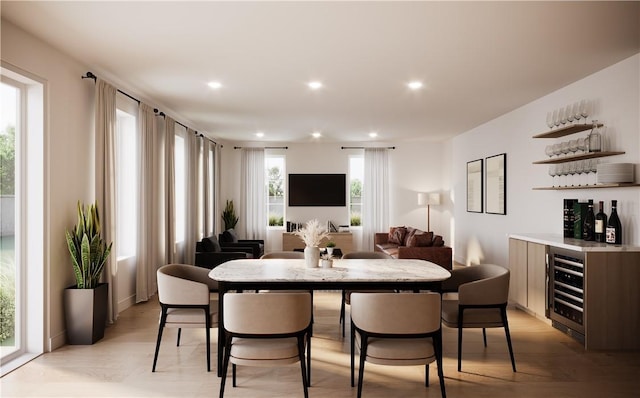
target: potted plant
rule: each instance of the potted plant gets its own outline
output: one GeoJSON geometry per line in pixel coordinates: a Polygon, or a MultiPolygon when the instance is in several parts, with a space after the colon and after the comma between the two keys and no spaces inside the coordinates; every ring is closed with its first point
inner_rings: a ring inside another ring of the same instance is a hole
{"type": "Polygon", "coordinates": [[[333,254],[334,249],[336,246],[335,242],[332,241],[328,241],[326,245],[326,251],[329,256],[332,256],[333,254]]]}
{"type": "Polygon", "coordinates": [[[320,225],[319,221],[315,218],[307,223],[305,227],[293,233],[302,239],[305,244],[304,254],[305,258],[306,266],[312,268],[318,267],[320,256],[319,246],[322,240],[323,239],[328,237],[329,235],[320,225]]]}
{"type": "Polygon", "coordinates": [[[76,281],[75,285],[65,289],[64,295],[67,336],[68,344],[93,344],[104,336],[106,322],[108,298],[108,284],[100,282],[105,263],[111,251],[112,243],[106,244],[101,237],[101,229],[97,202],[85,208],[78,200],[77,207],[77,224],[71,232],[66,231],[66,240],[76,281]]]}
{"type": "Polygon", "coordinates": [[[222,218],[225,226],[225,230],[234,229],[239,220],[240,219],[236,216],[234,207],[233,200],[227,200],[225,208],[222,214],[222,218]]]}
{"type": "Polygon", "coordinates": [[[324,268],[332,268],[333,266],[333,262],[332,255],[328,253],[324,254],[323,253],[321,260],[321,267],[324,268]]]}

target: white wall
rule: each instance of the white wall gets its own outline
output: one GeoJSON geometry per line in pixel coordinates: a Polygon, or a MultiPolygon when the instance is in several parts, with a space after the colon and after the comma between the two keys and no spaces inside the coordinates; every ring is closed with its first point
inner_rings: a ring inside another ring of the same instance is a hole
{"type": "MultiPolygon", "coordinates": [[[[2,61],[36,76],[46,83],[48,96],[45,100],[45,114],[48,118],[45,122],[45,134],[49,134],[45,142],[45,189],[45,204],[44,215],[47,228],[42,235],[50,250],[45,255],[42,272],[45,276],[45,308],[49,308],[48,319],[45,313],[46,347],[54,349],[64,343],[63,288],[75,284],[64,235],[65,229],[69,229],[75,224],[75,204],[78,199],[87,202],[93,201],[94,170],[93,165],[93,83],[79,79],[87,68],[6,21],[1,21],[2,61]]],[[[38,245],[43,244],[39,236],[33,236],[38,245]]]]}
{"type": "MultiPolygon", "coordinates": [[[[640,180],[640,54],[630,58],[547,95],[522,107],[460,135],[451,140],[451,162],[448,166],[452,183],[453,218],[452,223],[455,227],[454,250],[456,260],[462,263],[490,262],[508,266],[508,244],[507,235],[511,233],[537,233],[541,232],[562,234],[562,210],[564,198],[575,198],[584,201],[591,199],[605,201],[606,214],[610,213],[611,199],[618,199],[618,210],[623,226],[623,243],[640,246],[640,222],[639,218],[640,188],[593,189],[546,191],[532,190],[533,187],[551,186],[552,182],[546,165],[532,165],[533,161],[545,159],[544,147],[556,139],[532,139],[533,135],[549,130],[544,122],[547,112],[584,98],[594,101],[595,109],[590,119],[596,119],[608,126],[606,136],[610,150],[625,151],[625,155],[603,158],[602,162],[630,162],[636,164],[636,181],[640,180]],[[507,152],[507,216],[466,212],[466,162],[482,158],[507,152]]],[[[587,132],[582,132],[575,137],[586,136],[587,132]]],[[[556,140],[561,141],[573,138],[564,137],[556,140]]]]}
{"type": "MultiPolygon", "coordinates": [[[[397,148],[390,151],[390,225],[407,225],[426,230],[427,224],[426,208],[417,207],[417,192],[440,192],[442,184],[442,162],[443,144],[418,142],[409,144],[385,143],[355,143],[348,146],[393,146],[397,148]]],[[[286,156],[286,173],[349,173],[349,156],[358,153],[362,154],[362,150],[342,149],[340,143],[317,143],[285,144],[289,149],[276,151],[286,156]]],[[[236,203],[240,203],[240,151],[232,149],[234,145],[245,146],[280,146],[280,144],[232,143],[224,143],[222,157],[222,167],[221,202],[231,198],[236,203]]],[[[323,223],[330,219],[336,225],[349,223],[348,207],[286,207],[286,220],[304,222],[317,217],[323,223]]],[[[451,241],[448,217],[452,203],[443,196],[443,205],[431,207],[431,229],[443,236],[446,241],[451,241]]],[[[265,243],[267,251],[281,250],[283,229],[270,229],[265,243]]],[[[354,249],[360,249],[362,236],[360,228],[350,228],[354,235],[354,249]]],[[[364,239],[373,239],[373,237],[364,237],[364,239]]],[[[240,213],[240,224],[243,217],[240,213]]]]}

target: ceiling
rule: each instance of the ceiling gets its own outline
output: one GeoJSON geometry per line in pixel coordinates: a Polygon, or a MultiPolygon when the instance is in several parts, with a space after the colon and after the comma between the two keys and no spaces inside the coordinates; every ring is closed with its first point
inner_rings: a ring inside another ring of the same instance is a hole
{"type": "MultiPolygon", "coordinates": [[[[443,141],[512,110],[640,51],[640,2],[210,2],[152,2],[34,2],[1,0],[1,16],[87,65],[87,69],[213,139],[237,141],[293,142],[364,142],[372,140],[383,142],[443,141]],[[416,79],[424,83],[423,89],[411,92],[405,84],[416,79]],[[323,89],[312,91],[305,84],[314,79],[324,83],[323,89]],[[219,90],[211,90],[206,83],[216,80],[223,84],[219,90]],[[310,138],[312,131],[321,131],[321,139],[310,138]],[[379,133],[375,140],[367,136],[371,131],[379,133]],[[264,132],[264,138],[256,138],[257,131],[264,132]]],[[[545,115],[539,115],[543,126],[545,115]]]]}

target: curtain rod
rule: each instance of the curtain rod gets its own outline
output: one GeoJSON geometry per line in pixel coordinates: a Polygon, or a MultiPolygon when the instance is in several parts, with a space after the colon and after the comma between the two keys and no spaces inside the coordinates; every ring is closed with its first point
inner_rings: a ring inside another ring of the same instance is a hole
{"type": "Polygon", "coordinates": [[[342,146],[341,149],[366,149],[370,148],[375,149],[396,149],[396,147],[395,146],[385,147],[380,148],[379,146],[378,148],[372,147],[360,147],[346,146],[342,146]]]}
{"type": "MultiPolygon", "coordinates": [[[[97,80],[97,76],[90,71],[88,71],[85,76],[81,76],[82,80],[88,78],[94,80],[94,84],[97,80]]],[[[118,92],[124,95],[140,104],[141,102],[140,100],[121,90],[117,89],[118,92]]],[[[212,142],[217,145],[216,142],[206,137],[202,133],[198,133],[198,131],[195,131],[195,134],[212,142]]],[[[158,116],[166,117],[165,116],[164,112],[159,112],[158,108],[154,108],[154,113],[158,116]]],[[[174,120],[174,122],[180,125],[186,129],[188,129],[188,127],[182,123],[174,120]]]]}
{"type": "MultiPolygon", "coordinates": [[[[272,147],[266,146],[268,147],[263,147],[263,149],[288,149],[288,147],[286,146],[276,147],[272,147]]],[[[243,147],[239,146],[234,146],[234,149],[243,149],[243,147]]]]}

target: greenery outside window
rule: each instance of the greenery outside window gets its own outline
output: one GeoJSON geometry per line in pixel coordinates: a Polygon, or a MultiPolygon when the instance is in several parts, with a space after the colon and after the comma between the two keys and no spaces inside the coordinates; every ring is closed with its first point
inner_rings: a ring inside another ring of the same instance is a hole
{"type": "Polygon", "coordinates": [[[285,207],[285,157],[282,155],[267,155],[265,158],[266,179],[267,187],[267,201],[268,227],[284,227],[285,207]]]}
{"type": "Polygon", "coordinates": [[[364,174],[364,159],[363,155],[354,155],[349,157],[349,182],[350,186],[349,195],[349,207],[350,227],[360,227],[362,224],[362,198],[364,174]]]}

